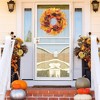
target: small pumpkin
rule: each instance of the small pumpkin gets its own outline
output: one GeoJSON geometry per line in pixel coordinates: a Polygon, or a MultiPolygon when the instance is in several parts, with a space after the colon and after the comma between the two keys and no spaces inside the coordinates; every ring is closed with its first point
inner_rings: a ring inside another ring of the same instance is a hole
{"type": "Polygon", "coordinates": [[[78,94],[74,96],[74,100],[92,100],[92,96],[88,94],[84,94],[80,95],[82,94],[78,94]]]}
{"type": "Polygon", "coordinates": [[[22,89],[16,89],[18,90],[14,89],[12,91],[11,89],[10,96],[11,100],[24,100],[26,96],[26,92],[22,89]]]}
{"type": "Polygon", "coordinates": [[[76,81],[75,86],[77,89],[82,88],[90,88],[90,82],[88,78],[82,77],[80,79],[79,77],[76,81]]]}
{"type": "Polygon", "coordinates": [[[80,94],[90,94],[90,88],[79,88],[81,89],[77,89],[77,93],[80,94]]]}
{"type": "Polygon", "coordinates": [[[17,80],[13,81],[11,85],[12,85],[12,89],[24,89],[24,91],[27,87],[27,83],[23,80],[17,80]]]}
{"type": "Polygon", "coordinates": [[[11,86],[13,87],[11,88],[16,89],[20,89],[21,88],[20,84],[15,84],[11,86]]]}

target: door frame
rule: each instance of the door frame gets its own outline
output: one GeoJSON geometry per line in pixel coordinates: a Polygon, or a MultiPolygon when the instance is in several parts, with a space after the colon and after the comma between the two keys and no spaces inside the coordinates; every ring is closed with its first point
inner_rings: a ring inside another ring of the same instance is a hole
{"type": "MultiPolygon", "coordinates": [[[[73,32],[74,28],[73,25],[74,19],[72,15],[73,15],[74,9],[74,8],[79,5],[81,7],[82,5],[85,10],[84,11],[86,15],[84,15],[85,22],[83,23],[84,29],[83,34],[85,34],[90,31],[90,23],[87,23],[86,25],[87,20],[88,21],[90,22],[90,2],[88,1],[80,0],[82,1],[78,0],[80,1],[76,0],[78,1],[74,0],[68,0],[67,3],[66,2],[66,0],[62,0],[61,2],[60,0],[58,4],[64,2],[64,3],[72,5],[71,6],[71,14],[72,18],[71,19],[72,21],[71,26],[72,28],[71,33],[75,33],[73,32]],[[89,9],[85,8],[88,7],[89,9]],[[74,6],[75,3],[75,7],[74,6]],[[87,16],[88,14],[88,18],[87,16]]],[[[38,3],[43,3],[44,5],[44,2],[51,3],[51,2],[56,3],[58,2],[58,0],[54,0],[56,1],[52,0],[48,1],[49,0],[33,0],[35,1],[29,0],[17,0],[16,3],[16,11],[17,25],[17,31],[16,29],[17,36],[23,39],[24,39],[23,36],[23,29],[22,25],[23,27],[22,23],[23,25],[22,20],[23,20],[22,9],[22,4],[24,3],[28,3],[26,4],[30,3],[33,3],[34,8],[35,6],[35,4],[38,3]]],[[[31,85],[36,84],[37,86],[37,83],[43,85],[41,84],[45,85],[47,84],[43,82],[45,81],[39,81],[39,82],[35,80],[35,78],[33,75],[33,80],[31,79],[27,80],[29,79],[25,79],[28,83],[29,85],[33,84],[31,85]],[[34,84],[33,82],[34,80],[34,84]]],[[[66,84],[66,81],[62,81],[64,80],[55,82],[57,81],[55,81],[51,83],[49,83],[49,85],[52,84],[56,84],[57,82],[59,83],[58,84],[62,85],[66,84]]],[[[72,50],[71,48],[72,55],[70,59],[72,59],[72,61],[74,60],[73,57],[73,40],[71,42],[72,50]]],[[[75,79],[74,78],[75,70],[76,69],[72,67],[72,71],[73,75],[71,76],[71,80],[75,79]]],[[[67,82],[71,84],[73,82],[67,82]]],[[[71,38],[73,39],[73,38],[73,34],[71,38]]],[[[35,28],[34,26],[33,33],[35,28]]],[[[71,63],[72,65],[73,67],[73,63],[71,63]]],[[[78,66],[79,67],[82,65],[78,66]]],[[[34,10],[33,11],[34,13],[34,10]]],[[[33,72],[34,74],[34,71],[33,72]]]]}

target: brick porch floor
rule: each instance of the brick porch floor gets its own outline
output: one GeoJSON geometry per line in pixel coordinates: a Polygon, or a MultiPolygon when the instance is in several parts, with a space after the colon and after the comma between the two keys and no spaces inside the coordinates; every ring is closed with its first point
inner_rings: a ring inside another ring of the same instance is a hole
{"type": "MultiPolygon", "coordinates": [[[[75,100],[73,98],[76,93],[77,95],[76,90],[75,88],[29,88],[25,91],[27,92],[27,97],[23,100],[75,100]]],[[[10,93],[10,91],[7,91],[5,100],[11,100],[9,95],[10,93]]],[[[95,92],[91,91],[91,94],[93,98],[92,100],[96,100],[94,98],[94,93],[95,92]]]]}

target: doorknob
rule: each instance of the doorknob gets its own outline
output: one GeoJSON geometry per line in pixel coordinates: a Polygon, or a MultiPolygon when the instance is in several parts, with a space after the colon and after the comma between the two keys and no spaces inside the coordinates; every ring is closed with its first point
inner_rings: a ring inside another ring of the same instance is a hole
{"type": "Polygon", "coordinates": [[[36,38],[36,43],[39,43],[39,38],[36,38]]]}
{"type": "Polygon", "coordinates": [[[40,43],[38,42],[40,41],[39,38],[34,38],[33,43],[34,41],[34,44],[40,43]]]}

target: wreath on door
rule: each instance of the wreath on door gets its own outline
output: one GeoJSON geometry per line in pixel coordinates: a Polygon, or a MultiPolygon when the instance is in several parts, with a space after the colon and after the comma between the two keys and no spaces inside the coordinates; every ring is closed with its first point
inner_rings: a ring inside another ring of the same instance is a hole
{"type": "Polygon", "coordinates": [[[56,35],[62,32],[65,28],[67,24],[66,17],[64,13],[60,11],[62,10],[55,8],[48,8],[50,9],[45,10],[41,16],[40,21],[42,31],[43,30],[47,33],[48,33],[52,35],[56,35]],[[55,20],[55,23],[53,24],[50,22],[53,20],[55,20]]]}

